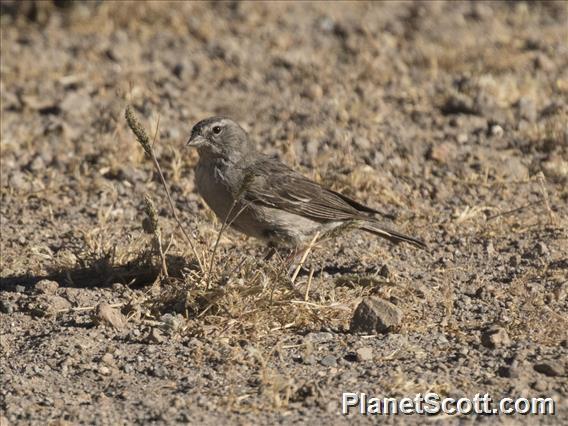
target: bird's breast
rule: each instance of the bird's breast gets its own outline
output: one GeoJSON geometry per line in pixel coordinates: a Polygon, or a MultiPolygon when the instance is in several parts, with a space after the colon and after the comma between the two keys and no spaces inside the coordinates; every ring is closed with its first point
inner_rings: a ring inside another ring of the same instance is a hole
{"type": "Polygon", "coordinates": [[[207,204],[221,220],[225,220],[233,204],[234,199],[230,190],[230,185],[227,180],[227,176],[225,172],[226,167],[221,161],[200,161],[197,166],[195,178],[198,191],[207,204]]]}

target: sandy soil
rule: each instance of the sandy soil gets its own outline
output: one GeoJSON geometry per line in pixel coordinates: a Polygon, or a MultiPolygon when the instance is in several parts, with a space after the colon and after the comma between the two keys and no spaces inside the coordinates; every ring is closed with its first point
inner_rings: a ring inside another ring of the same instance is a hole
{"type": "MultiPolygon", "coordinates": [[[[2,424],[245,423],[368,423],[369,417],[339,415],[341,392],[362,392],[376,396],[402,397],[432,391],[444,396],[553,397],[557,402],[557,416],[461,416],[460,421],[560,424],[567,421],[568,161],[568,16],[566,2],[400,3],[77,3],[1,2],[1,166],[0,403],[2,424]],[[229,115],[247,129],[259,148],[334,189],[396,215],[396,227],[429,242],[428,252],[354,232],[315,247],[293,287],[280,257],[263,263],[264,246],[229,231],[222,234],[212,263],[212,252],[221,226],[196,193],[193,181],[196,153],[183,148],[194,122],[214,114],[229,115]],[[128,103],[156,141],[155,149],[178,212],[203,267],[176,225],[156,172],[126,124],[123,113],[128,103]],[[386,332],[357,333],[351,322],[356,306],[374,296],[390,303],[400,316],[386,332]],[[155,202],[167,271],[165,275],[154,236],[143,231],[145,193],[155,202]]],[[[381,418],[381,422],[423,424],[425,417],[381,418]]]]}

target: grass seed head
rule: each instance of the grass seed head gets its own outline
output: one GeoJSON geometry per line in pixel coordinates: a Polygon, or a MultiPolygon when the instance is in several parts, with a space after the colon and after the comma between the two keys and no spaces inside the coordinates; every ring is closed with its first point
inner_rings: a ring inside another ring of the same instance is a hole
{"type": "Polygon", "coordinates": [[[144,209],[147,216],[147,221],[144,221],[143,226],[145,231],[149,234],[155,234],[159,231],[158,214],[155,206],[152,200],[148,194],[145,194],[144,199],[144,209]]]}
{"type": "Polygon", "coordinates": [[[130,105],[127,105],[125,112],[125,117],[127,121],[128,125],[135,135],[138,141],[148,155],[151,156],[152,150],[149,138],[145,130],[136,117],[130,105]]]}

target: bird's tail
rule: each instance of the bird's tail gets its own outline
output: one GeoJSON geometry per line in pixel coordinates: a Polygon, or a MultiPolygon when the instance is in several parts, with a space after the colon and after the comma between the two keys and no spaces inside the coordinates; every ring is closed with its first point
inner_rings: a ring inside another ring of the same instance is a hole
{"type": "Polygon", "coordinates": [[[426,243],[420,239],[403,234],[383,225],[379,223],[369,222],[365,222],[361,227],[361,229],[368,232],[386,239],[394,243],[405,242],[413,245],[419,248],[423,249],[427,249],[426,243]]]}

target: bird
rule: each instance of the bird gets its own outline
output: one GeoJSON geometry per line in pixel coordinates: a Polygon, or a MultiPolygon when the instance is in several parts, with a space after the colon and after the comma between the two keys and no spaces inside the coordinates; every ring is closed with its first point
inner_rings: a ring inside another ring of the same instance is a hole
{"type": "Polygon", "coordinates": [[[359,229],[396,243],[404,242],[425,250],[427,246],[423,240],[401,233],[384,223],[384,219],[393,219],[392,215],[369,207],[340,193],[325,187],[289,167],[277,159],[261,153],[244,129],[229,117],[215,116],[200,121],[193,126],[187,145],[197,149],[199,157],[195,171],[196,188],[206,203],[223,223],[248,236],[264,241],[270,248],[279,247],[296,248],[306,244],[318,236],[332,236],[344,229],[359,229]]]}

